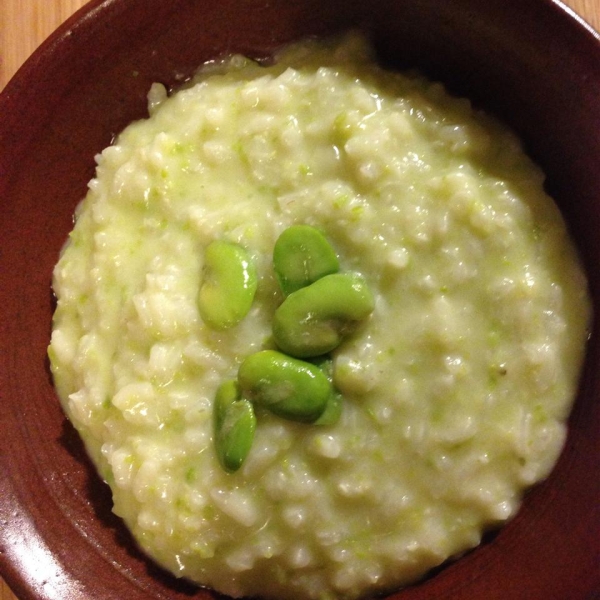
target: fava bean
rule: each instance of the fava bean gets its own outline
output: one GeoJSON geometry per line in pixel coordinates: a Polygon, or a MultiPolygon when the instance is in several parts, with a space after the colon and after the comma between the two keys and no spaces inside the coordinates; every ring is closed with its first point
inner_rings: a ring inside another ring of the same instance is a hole
{"type": "Polygon", "coordinates": [[[213,408],[214,442],[219,461],[225,470],[233,472],[239,469],[249,452],[253,442],[256,425],[256,419],[253,406],[248,400],[242,398],[237,382],[233,380],[229,380],[222,383],[217,391],[213,408]]]}
{"type": "Polygon", "coordinates": [[[278,308],[274,314],[273,327],[273,336],[280,350],[294,357],[305,358],[318,356],[328,353],[339,345],[344,337],[355,327],[356,323],[368,317],[374,308],[374,299],[364,279],[356,273],[340,273],[324,276],[313,283],[290,294],[278,308]]]}
{"type": "Polygon", "coordinates": [[[327,402],[325,409],[321,415],[313,424],[326,426],[333,425],[339,421],[343,407],[343,396],[333,385],[333,360],[329,357],[321,357],[312,362],[324,373],[332,385],[330,396],[327,402]]]}
{"type": "Polygon", "coordinates": [[[341,393],[335,389],[333,387],[331,393],[327,401],[326,407],[321,415],[314,423],[315,425],[330,426],[336,424],[339,420],[341,416],[343,407],[343,397],[341,393]]]}
{"type": "Polygon", "coordinates": [[[198,304],[201,317],[212,328],[221,330],[232,327],[239,323],[250,310],[256,290],[257,282],[256,270],[245,249],[236,244],[223,241],[214,241],[206,248],[204,260],[204,274],[198,297],[198,304]]]}
{"type": "Polygon", "coordinates": [[[326,375],[316,365],[294,358],[273,350],[263,350],[249,356],[241,364],[238,374],[238,381],[243,397],[279,416],[291,420],[303,422],[314,422],[323,414],[332,391],[332,386],[326,375]]]}
{"type": "Polygon", "coordinates": [[[339,262],[334,250],[321,232],[316,228],[306,225],[295,225],[284,230],[275,243],[273,254],[273,264],[276,276],[283,293],[287,295],[314,282],[325,275],[335,273],[339,270],[339,262]]]}

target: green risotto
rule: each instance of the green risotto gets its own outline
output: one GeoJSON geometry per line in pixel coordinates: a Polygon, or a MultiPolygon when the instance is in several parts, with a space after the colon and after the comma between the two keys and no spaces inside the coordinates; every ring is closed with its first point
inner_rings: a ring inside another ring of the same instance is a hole
{"type": "Polygon", "coordinates": [[[55,384],[64,409],[113,494],[114,508],[146,553],[170,572],[233,597],[256,596],[276,600],[349,600],[399,588],[479,543],[483,532],[514,517],[525,489],[547,476],[561,453],[584,354],[590,317],[586,280],[558,209],[543,190],[543,175],[524,153],[516,137],[497,122],[423,77],[387,72],[377,66],[364,39],[351,34],[340,41],[302,43],[284,50],[267,67],[237,55],[205,65],[194,80],[172,96],[158,83],[149,91],[149,118],[129,125],[97,158],[97,171],[53,275],[57,304],[49,352],[55,384]]]}

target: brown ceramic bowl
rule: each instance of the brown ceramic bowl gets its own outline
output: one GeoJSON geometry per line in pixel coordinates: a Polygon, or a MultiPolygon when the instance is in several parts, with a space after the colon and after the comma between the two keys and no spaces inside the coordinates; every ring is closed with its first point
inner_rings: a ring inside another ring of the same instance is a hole
{"type": "MultiPolygon", "coordinates": [[[[287,41],[310,34],[320,35],[358,25],[371,33],[383,60],[396,67],[416,67],[497,114],[517,130],[548,176],[548,187],[565,214],[588,271],[597,314],[600,299],[600,38],[557,3],[547,0],[223,0],[95,0],[57,31],[17,74],[0,97],[0,275],[1,279],[0,462],[0,561],[3,575],[22,600],[91,600],[208,599],[216,596],[168,575],[142,556],[121,524],[111,513],[110,491],[97,479],[71,426],[63,417],[50,380],[46,355],[52,312],[51,271],[72,223],[73,211],[94,172],[94,157],[128,122],[145,114],[145,94],[153,81],[175,84],[205,60],[233,50],[261,57],[287,41]]],[[[517,518],[474,551],[393,597],[399,600],[592,600],[600,595],[600,340],[596,324],[566,447],[550,479],[530,491],[517,518]]]]}

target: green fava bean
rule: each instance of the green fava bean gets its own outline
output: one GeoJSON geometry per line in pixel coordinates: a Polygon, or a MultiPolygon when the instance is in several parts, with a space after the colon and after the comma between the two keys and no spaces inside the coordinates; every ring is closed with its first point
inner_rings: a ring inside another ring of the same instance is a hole
{"type": "Polygon", "coordinates": [[[331,383],[318,366],[294,358],[273,350],[263,350],[247,357],[242,363],[238,372],[238,381],[243,397],[247,398],[257,405],[263,406],[276,415],[290,420],[311,423],[318,419],[325,409],[332,390],[331,383]]]}
{"type": "Polygon", "coordinates": [[[225,470],[233,472],[239,469],[249,453],[253,442],[256,425],[256,419],[253,406],[249,401],[241,397],[239,388],[235,379],[223,382],[217,391],[215,398],[213,411],[214,441],[217,454],[219,461],[225,470]]]}
{"type": "Polygon", "coordinates": [[[321,415],[314,423],[316,425],[330,426],[338,422],[341,416],[343,408],[343,396],[333,385],[333,360],[329,357],[320,357],[312,362],[326,375],[332,386],[330,396],[327,402],[325,409],[321,415]]]}
{"type": "Polygon", "coordinates": [[[322,414],[314,423],[315,425],[330,426],[336,424],[339,420],[341,416],[343,407],[343,397],[341,393],[332,388],[332,391],[322,414]]]}
{"type": "Polygon", "coordinates": [[[368,317],[374,308],[374,299],[364,279],[357,274],[345,273],[327,275],[289,295],[275,312],[273,323],[273,336],[279,348],[284,352],[292,356],[302,358],[316,357],[328,353],[339,345],[344,337],[355,327],[356,323],[368,317]]]}
{"type": "Polygon", "coordinates": [[[316,228],[306,225],[295,225],[284,230],[275,243],[273,254],[273,264],[276,276],[282,291],[286,296],[295,291],[312,283],[323,276],[337,272],[339,268],[339,262],[334,250],[321,232],[316,228]]]}
{"type": "Polygon", "coordinates": [[[212,328],[221,330],[235,326],[244,318],[251,308],[257,286],[257,279],[256,270],[245,249],[236,244],[223,241],[214,241],[206,248],[204,260],[204,277],[199,291],[198,302],[201,317],[212,328]]]}

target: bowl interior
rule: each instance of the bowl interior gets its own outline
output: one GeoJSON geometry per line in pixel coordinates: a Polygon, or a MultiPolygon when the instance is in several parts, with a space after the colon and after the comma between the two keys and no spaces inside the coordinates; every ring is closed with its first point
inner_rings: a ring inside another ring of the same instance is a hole
{"type": "MultiPolygon", "coordinates": [[[[598,37],[549,0],[427,0],[403,1],[223,0],[217,3],[194,0],[95,0],[55,33],[20,71],[0,97],[0,198],[2,214],[1,354],[0,469],[0,561],[6,578],[22,600],[82,599],[214,598],[212,594],[175,579],[145,560],[110,509],[110,492],[95,476],[77,436],[62,415],[50,379],[46,357],[53,307],[50,283],[53,265],[72,225],[72,214],[94,172],[94,156],[130,121],[146,115],[146,93],[154,80],[175,87],[205,60],[233,51],[261,58],[290,40],[360,27],[370,34],[383,61],[395,68],[417,68],[494,113],[515,128],[548,175],[548,188],[566,217],[588,271],[595,307],[599,296],[600,241],[600,48],[598,37]]],[[[480,548],[393,597],[416,600],[428,598],[561,600],[590,598],[600,587],[599,495],[600,349],[596,332],[592,335],[581,390],[571,420],[568,444],[552,477],[529,493],[518,517],[480,548]]]]}

